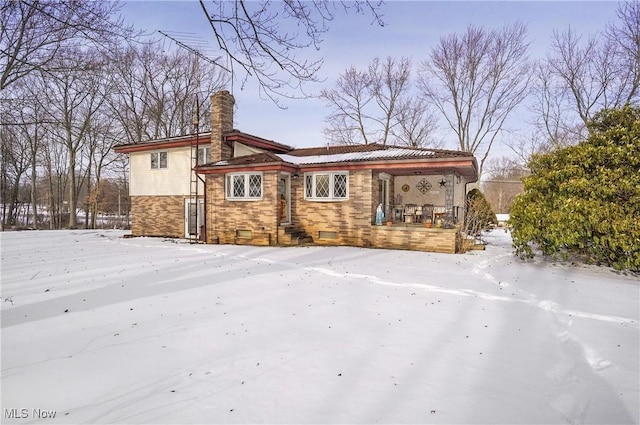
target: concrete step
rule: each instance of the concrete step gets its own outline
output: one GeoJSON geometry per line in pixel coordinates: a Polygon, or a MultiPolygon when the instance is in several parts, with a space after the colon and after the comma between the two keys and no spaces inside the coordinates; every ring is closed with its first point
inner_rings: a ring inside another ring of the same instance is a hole
{"type": "Polygon", "coordinates": [[[288,246],[313,243],[313,239],[303,230],[296,226],[293,225],[289,226],[283,226],[279,228],[278,233],[278,240],[280,245],[284,245],[288,246]]]}

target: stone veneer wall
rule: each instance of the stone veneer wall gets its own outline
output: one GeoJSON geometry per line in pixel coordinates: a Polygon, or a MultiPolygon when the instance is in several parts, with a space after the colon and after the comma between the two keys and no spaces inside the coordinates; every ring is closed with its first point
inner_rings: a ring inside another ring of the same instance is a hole
{"type": "MultiPolygon", "coordinates": [[[[292,186],[292,190],[294,202],[292,210],[294,223],[299,225],[312,237],[315,244],[324,245],[338,245],[369,246],[369,242],[371,227],[372,200],[374,183],[372,177],[371,169],[361,171],[350,171],[349,176],[349,199],[345,201],[334,201],[330,202],[310,201],[305,200],[303,194],[303,178],[298,178],[292,186]],[[335,232],[336,239],[326,239],[320,238],[320,232],[335,232]]],[[[375,189],[377,193],[377,180],[375,189]]]]}
{"type": "Polygon", "coordinates": [[[277,194],[278,172],[263,172],[263,199],[254,201],[230,201],[225,199],[224,183],[225,175],[207,175],[207,243],[269,245],[277,245],[277,209],[278,205],[277,194]],[[238,231],[251,231],[251,239],[238,237],[238,231]]]}
{"type": "Polygon", "coordinates": [[[384,226],[372,226],[371,237],[371,246],[376,248],[401,249],[430,252],[451,253],[456,253],[456,236],[459,229],[448,229],[426,228],[415,226],[407,227],[394,225],[390,227],[384,226]]]}
{"type": "Polygon", "coordinates": [[[184,215],[185,207],[185,196],[131,196],[132,235],[137,236],[152,236],[185,237],[185,219],[184,215]]]}
{"type": "Polygon", "coordinates": [[[233,130],[233,110],[235,101],[233,96],[227,91],[220,91],[211,96],[211,156],[210,160],[213,162],[232,158],[233,154],[232,148],[224,142],[223,138],[225,133],[233,130]]]}
{"type": "MultiPolygon", "coordinates": [[[[378,180],[369,170],[350,172],[349,179],[349,201],[327,202],[305,201],[303,195],[303,177],[291,179],[292,205],[292,224],[304,229],[317,245],[340,245],[450,253],[456,253],[456,229],[429,229],[416,226],[406,227],[395,225],[391,227],[372,225],[373,202],[378,195],[378,180]],[[336,239],[323,239],[319,237],[321,232],[335,232],[336,239]]],[[[207,243],[263,245],[278,245],[278,213],[277,188],[279,172],[273,171],[263,173],[263,199],[258,201],[226,201],[224,194],[224,175],[207,175],[207,243]],[[238,237],[238,231],[251,231],[251,239],[238,237]]]]}

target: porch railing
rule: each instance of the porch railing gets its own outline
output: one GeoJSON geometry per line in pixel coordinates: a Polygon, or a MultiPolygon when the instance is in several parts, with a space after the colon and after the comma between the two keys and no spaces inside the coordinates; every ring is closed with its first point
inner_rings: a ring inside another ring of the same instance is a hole
{"type": "MultiPolygon", "coordinates": [[[[423,223],[428,219],[435,223],[438,219],[449,222],[454,224],[458,223],[460,207],[454,205],[452,211],[447,211],[446,207],[442,205],[422,204],[424,205],[412,204],[403,204],[401,205],[382,205],[383,215],[382,224],[388,221],[395,223],[404,223],[408,224],[417,223],[423,223]]],[[[377,218],[377,207],[373,211],[372,218],[373,216],[372,224],[376,224],[377,218]]]]}

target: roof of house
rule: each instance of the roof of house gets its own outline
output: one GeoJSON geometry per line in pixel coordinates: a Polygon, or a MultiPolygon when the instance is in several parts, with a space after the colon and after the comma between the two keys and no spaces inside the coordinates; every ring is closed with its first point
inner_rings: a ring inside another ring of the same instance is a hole
{"type": "Polygon", "coordinates": [[[346,162],[372,161],[379,160],[400,160],[411,159],[473,157],[472,153],[457,151],[416,148],[393,146],[385,146],[378,144],[341,146],[321,148],[298,149],[287,153],[278,155],[283,160],[297,165],[346,162]]]}
{"type": "Polygon", "coordinates": [[[476,180],[477,166],[473,154],[466,152],[432,149],[427,149],[392,146],[385,146],[378,144],[363,145],[335,146],[316,148],[295,149],[285,153],[263,152],[219,161],[199,166],[197,172],[207,174],[252,170],[261,171],[277,169],[290,172],[341,169],[373,168],[395,175],[440,173],[455,168],[472,181],[476,180]]]}
{"type": "Polygon", "coordinates": [[[262,164],[278,162],[282,162],[280,155],[269,152],[262,152],[254,154],[237,157],[227,160],[219,161],[215,163],[204,164],[198,168],[233,165],[237,166],[242,165],[247,165],[262,164]]]}
{"type": "Polygon", "coordinates": [[[224,160],[202,166],[207,167],[259,164],[275,162],[285,162],[296,165],[325,164],[347,162],[357,162],[387,160],[400,160],[423,159],[473,157],[472,153],[456,151],[389,146],[385,146],[378,144],[370,144],[366,145],[353,145],[320,147],[297,149],[284,153],[272,153],[266,152],[224,160]]]}
{"type": "Polygon", "coordinates": [[[317,147],[294,149],[288,152],[289,155],[298,156],[305,156],[328,155],[348,153],[375,151],[379,150],[384,147],[379,144],[375,144],[344,145],[317,147]]]}
{"type": "Polygon", "coordinates": [[[113,149],[119,153],[126,153],[146,151],[161,149],[173,148],[189,146],[197,139],[197,145],[205,145],[211,141],[211,132],[203,132],[197,134],[172,137],[158,139],[117,145],[113,149]]]}
{"type": "MultiPolygon", "coordinates": [[[[372,167],[394,174],[441,172],[446,169],[456,168],[471,178],[476,179],[477,167],[476,161],[472,153],[452,150],[428,149],[376,144],[331,146],[304,148],[299,149],[235,130],[225,133],[225,139],[228,143],[237,142],[259,148],[262,152],[198,166],[198,173],[217,173],[240,170],[250,168],[256,170],[278,169],[293,172],[302,168],[306,171],[311,171],[338,167],[352,169],[364,167],[372,167]]],[[[120,145],[115,148],[116,152],[129,153],[188,146],[195,141],[196,135],[160,139],[139,143],[120,145]]],[[[202,145],[210,142],[211,132],[197,134],[197,144],[202,145]]]]}
{"type": "MultiPolygon", "coordinates": [[[[179,136],[118,145],[114,148],[116,152],[126,153],[189,146],[197,139],[197,145],[205,145],[211,142],[211,131],[191,135],[179,136]]],[[[230,142],[236,142],[244,143],[248,145],[277,152],[287,152],[293,150],[293,147],[246,133],[235,129],[224,134],[226,140],[230,142]]]]}
{"type": "Polygon", "coordinates": [[[224,134],[226,141],[240,141],[238,142],[249,144],[253,146],[265,148],[274,151],[285,152],[293,150],[294,148],[290,146],[276,142],[272,140],[262,138],[257,136],[242,132],[239,130],[235,129],[230,132],[224,134]]]}

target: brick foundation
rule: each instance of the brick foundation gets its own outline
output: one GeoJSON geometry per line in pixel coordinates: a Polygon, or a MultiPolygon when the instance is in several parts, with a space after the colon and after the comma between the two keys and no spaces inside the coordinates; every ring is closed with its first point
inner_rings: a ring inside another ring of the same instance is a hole
{"type": "Polygon", "coordinates": [[[131,203],[132,225],[131,229],[133,236],[156,236],[177,237],[181,238],[185,236],[185,219],[184,215],[185,205],[185,196],[131,196],[131,203]]]}
{"type": "Polygon", "coordinates": [[[391,227],[371,225],[371,233],[370,246],[375,248],[402,249],[420,251],[446,253],[456,253],[456,243],[457,229],[447,229],[425,228],[418,225],[410,226],[395,225],[391,227]]]}

